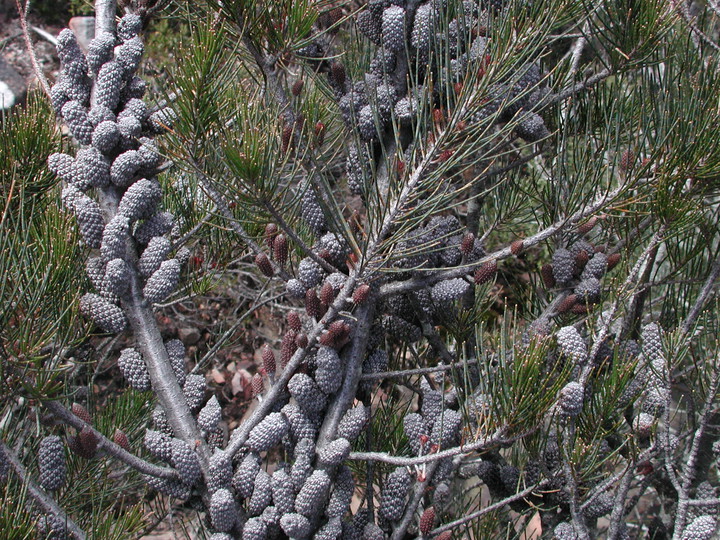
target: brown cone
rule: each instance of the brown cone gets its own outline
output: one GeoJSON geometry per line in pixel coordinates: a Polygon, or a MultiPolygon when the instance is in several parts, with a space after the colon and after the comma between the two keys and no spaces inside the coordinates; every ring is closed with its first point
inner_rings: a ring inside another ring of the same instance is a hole
{"type": "Polygon", "coordinates": [[[488,282],[494,276],[497,271],[497,264],[496,260],[492,260],[485,263],[481,266],[475,271],[474,278],[475,284],[479,285],[488,282]]]}

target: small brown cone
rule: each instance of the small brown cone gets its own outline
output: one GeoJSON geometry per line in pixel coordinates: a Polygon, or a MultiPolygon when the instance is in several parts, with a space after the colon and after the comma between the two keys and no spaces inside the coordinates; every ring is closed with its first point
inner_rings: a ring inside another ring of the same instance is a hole
{"type": "Polygon", "coordinates": [[[551,288],[555,286],[556,282],[553,271],[552,265],[548,263],[543,265],[541,269],[541,275],[546,288],[551,288]]]}
{"type": "Polygon", "coordinates": [[[592,230],[596,224],[598,219],[596,216],[592,216],[585,222],[577,227],[577,232],[580,234],[586,234],[592,230]]]}
{"type": "Polygon", "coordinates": [[[86,425],[74,439],[74,443],[69,441],[70,448],[78,455],[86,459],[91,459],[96,455],[98,440],[92,429],[87,426],[86,425]]]}
{"type": "Polygon", "coordinates": [[[287,153],[292,146],[293,142],[293,127],[291,124],[287,124],[283,127],[282,136],[282,149],[283,153],[287,153]]]}
{"type": "Polygon", "coordinates": [[[298,348],[306,348],[309,342],[306,334],[304,333],[298,333],[295,340],[295,343],[298,348]]]}
{"type": "Polygon", "coordinates": [[[302,91],[304,86],[304,81],[301,79],[297,79],[293,84],[291,89],[292,95],[296,97],[300,95],[302,91]]]}
{"type": "Polygon", "coordinates": [[[255,258],[255,262],[258,267],[261,271],[266,277],[271,277],[275,274],[271,263],[268,257],[263,253],[259,253],[255,258]]]}
{"type": "Polygon", "coordinates": [[[575,264],[578,271],[580,273],[589,260],[589,256],[586,250],[580,250],[575,257],[575,264]]]}
{"type": "Polygon", "coordinates": [[[582,315],[587,313],[589,308],[589,306],[583,302],[579,302],[575,304],[571,307],[570,311],[574,314],[582,315]]]}
{"type": "Polygon", "coordinates": [[[515,241],[511,243],[510,248],[511,253],[516,256],[520,254],[522,251],[524,247],[523,241],[521,240],[515,240],[515,241]]]}
{"type": "Polygon", "coordinates": [[[326,130],[325,125],[321,122],[317,122],[315,126],[315,134],[316,142],[317,146],[322,146],[323,142],[324,144],[326,130]]]}
{"type": "Polygon", "coordinates": [[[475,234],[468,232],[463,237],[460,246],[460,250],[462,254],[466,256],[470,254],[474,246],[475,242],[475,234]]]}
{"type": "Polygon", "coordinates": [[[86,408],[78,403],[74,402],[71,407],[73,414],[88,424],[92,424],[92,418],[86,408]]]}
{"type": "Polygon", "coordinates": [[[268,223],[265,228],[265,239],[266,243],[271,251],[273,250],[274,246],[274,241],[279,231],[278,226],[273,223],[268,223]]]}
{"type": "Polygon", "coordinates": [[[476,270],[474,276],[475,285],[479,285],[488,282],[494,276],[497,271],[497,264],[496,260],[492,260],[485,263],[476,270]]]}
{"type": "Polygon", "coordinates": [[[295,342],[297,334],[293,330],[288,330],[283,337],[281,344],[281,356],[280,360],[282,369],[284,368],[290,360],[297,349],[297,346],[295,342]]]}
{"type": "Polygon", "coordinates": [[[266,344],[263,348],[262,353],[262,357],[263,367],[266,373],[270,375],[276,373],[276,362],[275,355],[271,348],[266,344]]]}
{"type": "Polygon", "coordinates": [[[574,294],[570,294],[562,301],[558,307],[558,313],[565,313],[571,309],[577,302],[577,296],[574,294]]]}
{"type": "Polygon", "coordinates": [[[262,376],[257,372],[253,377],[251,381],[251,385],[253,397],[259,397],[263,392],[264,388],[264,384],[262,376]]]}
{"type": "Polygon", "coordinates": [[[425,509],[420,519],[419,528],[420,532],[426,536],[433,527],[435,520],[436,513],[434,508],[435,507],[431,506],[425,509]]]}
{"type": "Polygon", "coordinates": [[[335,297],[335,292],[331,284],[327,281],[323,283],[320,292],[320,300],[323,305],[328,306],[334,301],[335,297]]]}
{"type": "Polygon", "coordinates": [[[453,534],[449,531],[445,531],[440,534],[441,535],[436,536],[434,540],[451,540],[453,534]]]}
{"type": "Polygon", "coordinates": [[[287,316],[287,320],[289,328],[294,331],[297,332],[301,331],[302,327],[302,323],[299,314],[295,311],[290,311],[287,316]]]}
{"type": "Polygon", "coordinates": [[[335,82],[340,88],[344,87],[346,76],[345,66],[341,63],[336,61],[331,64],[331,76],[335,82]]]}
{"type": "Polygon", "coordinates": [[[278,234],[274,242],[274,246],[273,246],[275,258],[278,264],[282,266],[286,263],[288,255],[288,245],[287,238],[282,234],[278,234]]]}
{"type": "Polygon", "coordinates": [[[632,167],[636,160],[636,157],[634,153],[631,149],[627,149],[629,150],[624,151],[620,159],[619,166],[621,171],[625,172],[632,167]]]}
{"type": "Polygon", "coordinates": [[[306,290],[305,299],[305,305],[306,313],[311,317],[317,319],[320,317],[321,308],[320,301],[314,288],[306,290]]]}
{"type": "Polygon", "coordinates": [[[352,298],[354,303],[359,305],[367,301],[371,291],[369,284],[360,284],[355,290],[352,298]]]}
{"type": "Polygon", "coordinates": [[[119,446],[130,453],[130,447],[128,439],[125,433],[121,430],[116,428],[113,437],[113,441],[119,446]]]}
{"type": "Polygon", "coordinates": [[[620,253],[614,253],[610,255],[609,255],[607,259],[607,270],[609,271],[613,269],[620,262],[621,258],[621,257],[620,253]]]}

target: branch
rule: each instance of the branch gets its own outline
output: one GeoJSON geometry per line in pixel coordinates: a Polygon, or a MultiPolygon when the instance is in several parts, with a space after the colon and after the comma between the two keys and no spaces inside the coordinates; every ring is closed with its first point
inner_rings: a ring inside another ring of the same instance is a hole
{"type": "Polygon", "coordinates": [[[178,478],[176,471],[168,467],[161,467],[148,462],[130,453],[106,437],[92,426],[78,417],[58,402],[56,401],[43,400],[42,405],[52,413],[56,418],[73,427],[79,431],[86,427],[90,429],[98,441],[98,449],[104,449],[106,453],[138,471],[142,473],[151,475],[159,478],[174,479],[178,478]]]}
{"type": "Polygon", "coordinates": [[[599,82],[607,78],[613,74],[613,70],[606,68],[582,81],[555,93],[549,94],[543,99],[541,104],[537,107],[543,108],[555,103],[562,101],[582,91],[590,88],[599,82]]]}
{"type": "Polygon", "coordinates": [[[684,321],[681,328],[684,335],[688,335],[691,329],[695,324],[705,304],[710,296],[713,292],[715,283],[720,275],[720,254],[716,259],[711,268],[711,270],[704,285],[693,306],[684,321]]]}
{"type": "MultiPolygon", "coordinates": [[[[569,227],[576,225],[585,218],[602,208],[613,200],[624,190],[626,186],[622,186],[598,198],[593,201],[583,209],[576,212],[567,218],[556,222],[532,236],[523,239],[523,249],[533,246],[569,227]]],[[[426,277],[415,277],[408,280],[389,283],[381,287],[379,293],[381,298],[409,291],[423,289],[440,281],[467,275],[469,268],[465,267],[459,267],[448,270],[437,272],[426,277]]],[[[473,267],[480,266],[486,262],[502,260],[506,258],[515,257],[509,246],[482,257],[473,263],[473,267]]]]}
{"type": "MultiPolygon", "coordinates": [[[[699,426],[695,432],[692,445],[684,467],[681,491],[678,495],[678,506],[675,518],[675,524],[673,540],[680,540],[681,536],[686,524],[689,507],[689,494],[692,483],[695,477],[695,468],[701,446],[701,442],[713,413],[713,405],[720,382],[720,372],[716,368],[713,372],[700,421],[699,426]]],[[[720,358],[719,356],[715,363],[716,366],[720,358]]]]}
{"type": "Polygon", "coordinates": [[[575,439],[576,428],[574,418],[571,418],[566,443],[563,447],[563,461],[562,465],[565,478],[570,494],[569,504],[573,527],[579,540],[590,540],[590,536],[586,526],[584,517],[578,505],[577,500],[578,488],[569,457],[564,454],[566,453],[571,454],[570,441],[575,439]]]}
{"type": "Polygon", "coordinates": [[[458,367],[461,367],[478,364],[478,360],[470,360],[446,365],[438,365],[434,367],[418,368],[404,370],[381,372],[365,374],[361,375],[360,380],[376,380],[390,378],[397,378],[415,375],[421,375],[434,373],[442,371],[447,371],[452,370],[458,367]]]}
{"type": "Polygon", "coordinates": [[[327,325],[334,320],[346,304],[346,299],[353,293],[358,277],[354,271],[349,277],[333,303],[329,307],[327,312],[320,321],[315,324],[308,336],[308,345],[304,348],[299,348],[292,357],[275,383],[268,391],[251,416],[247,419],[234,431],[226,450],[230,456],[234,456],[242,447],[252,429],[270,413],[277,399],[281,397],[288,382],[300,366],[308,352],[316,343],[327,325]]]}
{"type": "Polygon", "coordinates": [[[362,366],[366,351],[375,310],[376,301],[368,301],[356,311],[357,324],[352,344],[343,356],[346,367],[342,388],[336,395],[326,411],[323,423],[318,435],[316,446],[320,449],[334,440],[338,426],[343,416],[351,407],[357,391],[357,387],[362,373],[362,366]]]}
{"type": "Polygon", "coordinates": [[[435,537],[443,532],[448,531],[474,520],[484,515],[501,509],[505,506],[511,503],[525,498],[530,495],[535,491],[543,488],[549,484],[549,480],[544,480],[539,483],[525,489],[512,496],[506,498],[475,512],[468,514],[461,518],[438,527],[428,533],[428,537],[435,537]]]}
{"type": "Polygon", "coordinates": [[[104,32],[114,33],[115,29],[115,16],[117,9],[117,0],[95,0],[95,35],[98,36],[104,32]]]}
{"type": "Polygon", "coordinates": [[[429,483],[436,469],[439,465],[439,461],[430,464],[425,471],[425,479],[422,481],[417,480],[414,485],[411,497],[407,504],[401,520],[394,529],[390,540],[401,540],[405,538],[405,534],[412,520],[414,519],[416,510],[425,493],[426,487],[429,483]]]}
{"type": "Polygon", "coordinates": [[[27,490],[40,507],[47,513],[56,516],[59,520],[65,524],[68,530],[73,537],[78,540],[86,540],[86,534],[67,514],[63,509],[59,507],[55,500],[33,481],[29,477],[26,470],[15,454],[0,439],[0,453],[4,453],[5,457],[27,490]]]}
{"type": "Polygon", "coordinates": [[[454,456],[488,448],[493,446],[508,445],[529,435],[537,431],[542,426],[536,426],[517,435],[510,437],[504,437],[507,427],[498,429],[495,434],[490,437],[479,440],[472,443],[451,448],[427,455],[416,457],[406,457],[394,456],[384,452],[350,452],[348,459],[352,460],[377,461],[397,466],[411,466],[425,464],[440,460],[447,457],[454,456]]]}

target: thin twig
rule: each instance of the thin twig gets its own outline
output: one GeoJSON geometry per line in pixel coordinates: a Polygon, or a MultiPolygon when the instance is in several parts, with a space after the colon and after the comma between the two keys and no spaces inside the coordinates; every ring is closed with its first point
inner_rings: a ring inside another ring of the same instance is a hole
{"type": "Polygon", "coordinates": [[[467,514],[463,517],[445,524],[436,528],[429,532],[428,537],[433,537],[442,533],[442,532],[449,531],[479,518],[486,514],[499,510],[511,503],[525,498],[529,496],[534,492],[545,487],[549,484],[549,480],[544,480],[539,483],[529,487],[515,494],[475,512],[467,514]]]}
{"type": "Polygon", "coordinates": [[[689,313],[682,324],[681,328],[683,335],[688,335],[699,317],[702,310],[713,291],[716,282],[720,276],[720,256],[719,254],[714,263],[702,289],[689,313]]]}
{"type": "Polygon", "coordinates": [[[29,477],[25,468],[12,450],[6,446],[4,442],[0,439],[0,453],[3,453],[8,462],[26,488],[28,492],[36,502],[46,513],[51,514],[57,518],[60,522],[64,523],[71,535],[77,540],[85,540],[86,534],[67,514],[56,502],[53,498],[49,495],[29,477]]]}
{"type": "MultiPolygon", "coordinates": [[[[523,249],[533,246],[561,231],[576,225],[585,218],[613,201],[627,187],[622,186],[596,199],[584,208],[576,212],[567,218],[558,221],[535,234],[523,239],[523,249]]],[[[379,294],[381,298],[409,291],[423,289],[440,281],[467,275],[469,269],[464,267],[452,268],[454,269],[440,271],[423,277],[414,277],[408,280],[389,283],[380,288],[379,294]]],[[[514,256],[509,246],[486,255],[473,263],[473,267],[480,266],[486,262],[497,261],[514,256]]]]}
{"type": "Polygon", "coordinates": [[[470,443],[440,451],[435,453],[417,457],[408,457],[394,456],[384,452],[351,452],[348,459],[358,461],[358,460],[377,461],[398,466],[412,466],[425,464],[440,460],[446,457],[454,456],[468,453],[496,446],[510,444],[527,436],[538,430],[542,426],[536,426],[517,435],[509,437],[505,436],[506,429],[501,428],[492,436],[470,443]]]}
{"type": "Polygon", "coordinates": [[[448,371],[460,367],[477,364],[478,360],[469,360],[446,365],[439,365],[432,367],[418,368],[403,370],[364,374],[360,377],[362,381],[406,377],[414,375],[421,375],[430,374],[443,371],[448,371]]]}
{"type": "Polygon", "coordinates": [[[21,5],[20,0],[16,0],[16,4],[18,12],[22,33],[33,68],[33,70],[45,94],[49,97],[50,95],[50,85],[41,68],[37,57],[35,49],[31,41],[27,19],[27,14],[31,0],[26,0],[25,6],[24,10],[21,5]]]}
{"type": "Polygon", "coordinates": [[[176,471],[168,467],[161,467],[148,462],[130,453],[106,437],[92,426],[78,417],[58,402],[57,401],[43,400],[42,405],[52,413],[56,418],[80,431],[84,428],[90,429],[98,441],[97,448],[103,450],[109,455],[142,473],[151,475],[159,478],[174,479],[178,478],[176,471]]]}
{"type": "MultiPolygon", "coordinates": [[[[274,301],[285,295],[281,294],[266,299],[261,302],[257,302],[247,309],[243,315],[227,330],[207,352],[203,357],[194,367],[191,373],[197,373],[216,353],[224,344],[227,340],[247,318],[253,314],[258,308],[274,301]]],[[[262,295],[260,294],[258,298],[262,295]]]]}

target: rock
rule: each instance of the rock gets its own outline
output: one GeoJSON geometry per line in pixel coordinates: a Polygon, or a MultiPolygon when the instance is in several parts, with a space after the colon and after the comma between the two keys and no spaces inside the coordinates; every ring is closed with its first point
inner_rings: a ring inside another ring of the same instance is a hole
{"type": "Polygon", "coordinates": [[[75,35],[82,51],[86,53],[89,42],[95,37],[95,17],[89,16],[77,16],[71,18],[68,24],[69,27],[75,35]]]}
{"type": "Polygon", "coordinates": [[[27,86],[22,76],[0,56],[0,110],[8,110],[13,106],[24,101],[27,90],[27,86]]]}
{"type": "Polygon", "coordinates": [[[201,336],[199,329],[192,327],[182,327],[178,329],[178,337],[186,346],[196,344],[200,340],[201,336]]]}

